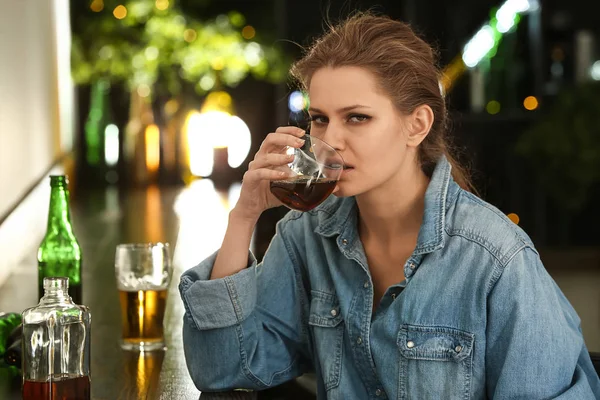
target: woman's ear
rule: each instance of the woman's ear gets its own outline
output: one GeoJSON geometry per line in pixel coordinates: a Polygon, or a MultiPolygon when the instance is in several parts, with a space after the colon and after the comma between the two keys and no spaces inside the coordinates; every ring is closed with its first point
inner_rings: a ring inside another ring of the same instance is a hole
{"type": "Polygon", "coordinates": [[[420,105],[408,116],[406,125],[407,129],[408,137],[407,145],[410,147],[416,147],[425,139],[429,132],[434,121],[434,115],[430,106],[426,105],[420,105]]]}

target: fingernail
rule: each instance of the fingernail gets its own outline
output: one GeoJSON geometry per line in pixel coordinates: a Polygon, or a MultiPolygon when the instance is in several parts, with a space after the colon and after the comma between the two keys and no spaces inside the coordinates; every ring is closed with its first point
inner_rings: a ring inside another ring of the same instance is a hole
{"type": "Polygon", "coordinates": [[[283,177],[286,175],[286,172],[279,172],[279,175],[283,177]]]}
{"type": "Polygon", "coordinates": [[[301,139],[297,139],[297,141],[296,141],[298,145],[302,146],[305,142],[305,140],[301,139]]]}

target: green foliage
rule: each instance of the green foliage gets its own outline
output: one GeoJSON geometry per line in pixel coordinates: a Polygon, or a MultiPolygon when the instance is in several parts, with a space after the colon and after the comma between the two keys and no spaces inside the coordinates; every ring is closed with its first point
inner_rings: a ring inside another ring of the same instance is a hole
{"type": "Polygon", "coordinates": [[[549,113],[523,135],[517,145],[517,152],[530,160],[540,180],[552,198],[560,205],[571,211],[578,211],[588,199],[588,192],[592,186],[600,183],[600,83],[581,85],[567,90],[560,94],[549,113]]]}
{"type": "Polygon", "coordinates": [[[111,82],[125,82],[132,88],[142,85],[152,86],[159,83],[171,94],[177,94],[181,89],[182,82],[191,82],[201,95],[219,84],[233,87],[250,74],[258,78],[276,83],[285,80],[289,63],[286,56],[277,47],[262,44],[257,41],[244,39],[241,32],[245,22],[243,15],[234,11],[207,21],[199,21],[188,17],[166,0],[134,0],[123,2],[128,12],[123,19],[117,19],[112,12],[120,3],[113,0],[93,0],[103,5],[102,11],[94,12],[90,6],[94,1],[88,2],[87,9],[82,9],[73,23],[74,27],[72,50],[72,74],[76,83],[89,84],[104,78],[111,82]],[[163,10],[156,8],[161,2],[170,6],[163,10]]]}

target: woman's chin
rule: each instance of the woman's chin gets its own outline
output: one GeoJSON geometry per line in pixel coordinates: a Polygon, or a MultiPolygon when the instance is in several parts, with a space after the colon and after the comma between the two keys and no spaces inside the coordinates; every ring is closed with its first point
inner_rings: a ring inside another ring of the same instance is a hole
{"type": "Polygon", "coordinates": [[[335,196],[339,198],[348,197],[352,195],[350,194],[348,194],[348,189],[345,187],[346,185],[342,183],[338,182],[337,186],[336,187],[332,193],[335,196]]]}
{"type": "Polygon", "coordinates": [[[338,183],[334,189],[332,193],[332,195],[333,195],[337,197],[343,197],[343,195],[341,195],[341,190],[339,182],[338,183]]]}

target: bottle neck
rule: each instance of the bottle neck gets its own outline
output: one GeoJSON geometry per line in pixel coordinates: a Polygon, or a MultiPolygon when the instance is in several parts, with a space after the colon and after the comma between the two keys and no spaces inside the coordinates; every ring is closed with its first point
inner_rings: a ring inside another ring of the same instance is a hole
{"type": "Polygon", "coordinates": [[[53,287],[55,288],[45,288],[44,296],[40,299],[40,304],[46,304],[72,302],[72,301],[68,294],[68,288],[53,287]]]}
{"type": "Polygon", "coordinates": [[[52,187],[51,193],[48,220],[48,231],[66,231],[71,233],[71,226],[69,206],[69,196],[67,188],[63,186],[52,187]]]}
{"type": "Polygon", "coordinates": [[[40,304],[65,303],[71,303],[71,300],[68,294],[69,280],[65,277],[47,277],[43,279],[44,296],[40,299],[40,304]]]}

